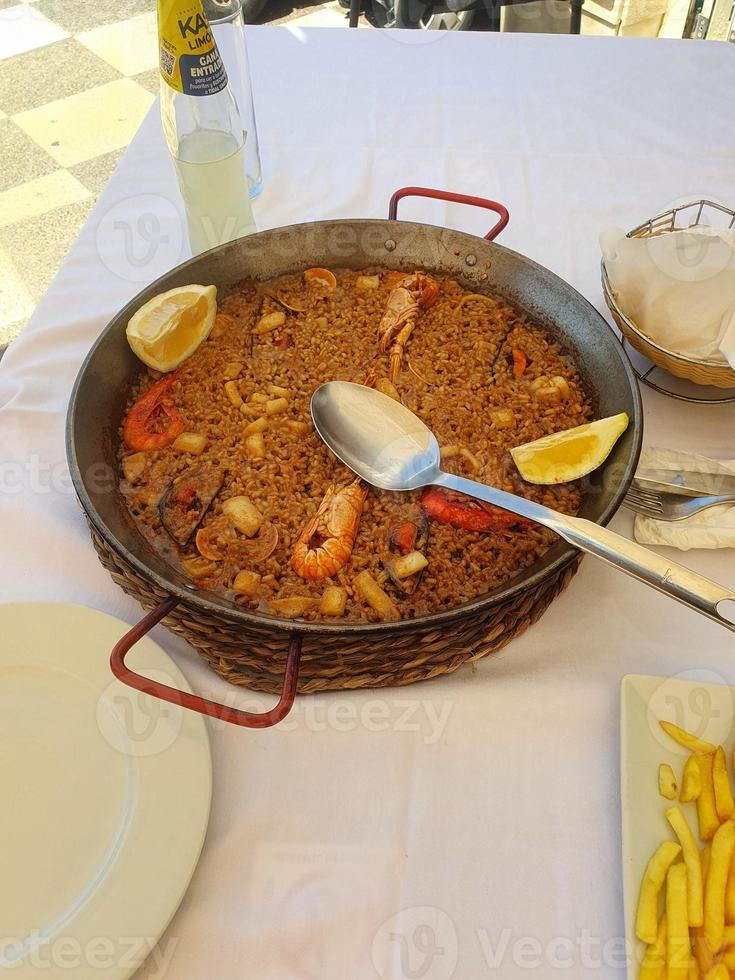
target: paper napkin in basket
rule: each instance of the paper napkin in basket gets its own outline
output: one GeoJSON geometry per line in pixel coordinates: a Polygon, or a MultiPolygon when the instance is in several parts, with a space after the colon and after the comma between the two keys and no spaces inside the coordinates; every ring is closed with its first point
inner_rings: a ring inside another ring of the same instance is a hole
{"type": "MultiPolygon", "coordinates": [[[[672,546],[684,551],[696,548],[709,549],[735,547],[735,504],[723,504],[678,522],[665,522],[636,515],[634,525],[634,536],[639,543],[672,546]]],[[[676,472],[681,469],[702,473],[726,475],[735,475],[735,460],[713,460],[703,456],[672,450],[649,448],[642,451],[639,466],[676,472]]]]}
{"type": "Polygon", "coordinates": [[[627,238],[621,229],[610,228],[601,234],[600,241],[609,280],[620,308],[639,329],[664,348],[697,359],[721,361],[735,368],[735,233],[731,230],[697,226],[647,238],[627,238]]]}

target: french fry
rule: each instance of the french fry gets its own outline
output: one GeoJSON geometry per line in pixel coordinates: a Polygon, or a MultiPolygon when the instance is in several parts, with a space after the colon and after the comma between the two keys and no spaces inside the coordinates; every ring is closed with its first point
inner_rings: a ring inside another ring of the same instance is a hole
{"type": "Polygon", "coordinates": [[[650,945],[655,942],[658,929],[658,906],[659,894],[671,866],[681,853],[681,845],[672,841],[663,841],[649,860],[642,880],[636,916],[635,931],[637,938],[650,945]]]}
{"type": "Polygon", "coordinates": [[[666,970],[667,926],[665,911],[659,923],[655,942],[647,947],[642,960],[637,980],[665,980],[666,970]]]}
{"type": "Polygon", "coordinates": [[[714,754],[713,763],[713,781],[716,811],[719,819],[722,823],[731,818],[735,810],[735,804],[730,786],[725,755],[723,747],[719,746],[714,754]]]}
{"type": "Polygon", "coordinates": [[[700,770],[701,790],[696,802],[699,825],[699,838],[704,841],[712,839],[720,824],[716,809],[713,779],[713,754],[701,754],[696,756],[698,765],[700,770]]]}
{"type": "Polygon", "coordinates": [[[703,977],[714,963],[715,959],[714,955],[709,948],[704,937],[704,927],[695,927],[690,932],[692,948],[695,956],[698,967],[698,971],[703,977]]]}
{"type": "MultiPolygon", "coordinates": [[[[725,922],[725,890],[735,848],[735,823],[729,820],[720,826],[713,838],[704,896],[704,933],[707,944],[712,952],[717,952],[722,944],[725,922]]],[[[669,930],[671,927],[671,919],[669,915],[669,930]]]]}
{"type": "Polygon", "coordinates": [[[681,792],[680,793],[680,802],[685,803],[694,801],[699,797],[701,790],[701,778],[700,771],[696,755],[692,755],[687,759],[683,768],[681,792]]]}
{"type": "Polygon", "coordinates": [[[688,972],[688,980],[700,980],[700,976],[698,968],[695,960],[691,957],[688,972]]]}
{"type": "Polygon", "coordinates": [[[683,863],[675,863],[670,866],[667,873],[666,884],[667,947],[666,954],[667,980],[688,980],[690,951],[690,944],[687,914],[687,877],[686,868],[683,863]]]}
{"type": "Polygon", "coordinates": [[[730,973],[726,965],[719,963],[711,967],[711,968],[705,975],[704,980],[730,980],[730,973]]]}
{"type": "Polygon", "coordinates": [[[726,925],[723,934],[722,949],[732,947],[735,943],[735,926],[731,925],[726,925]]]}
{"type": "Polygon", "coordinates": [[[684,814],[679,807],[672,807],[666,811],[666,816],[680,843],[687,873],[687,913],[689,926],[701,926],[703,922],[703,892],[702,871],[699,852],[695,839],[684,814]]]}
{"type": "Polygon", "coordinates": [[[734,854],[728,875],[725,894],[725,921],[728,926],[735,926],[735,854],[734,854]]]}
{"type": "Polygon", "coordinates": [[[715,753],[717,746],[687,732],[678,726],[670,722],[664,721],[659,722],[662,729],[679,744],[686,748],[693,753],[704,754],[715,753]]]}
{"type": "MultiPolygon", "coordinates": [[[[714,957],[707,944],[704,935],[704,925],[691,928],[692,948],[696,958],[700,972],[703,976],[714,963],[714,957]]],[[[707,845],[700,851],[700,859],[703,887],[705,891],[711,851],[711,846],[707,845]]]]}
{"type": "Polygon", "coordinates": [[[726,966],[730,970],[735,970],[735,950],[726,950],[722,956],[721,959],[722,964],[726,966]]]}
{"type": "Polygon", "coordinates": [[[667,763],[662,763],[659,765],[658,778],[658,785],[660,795],[667,799],[672,800],[676,798],[678,789],[675,775],[671,766],[667,763]]]}

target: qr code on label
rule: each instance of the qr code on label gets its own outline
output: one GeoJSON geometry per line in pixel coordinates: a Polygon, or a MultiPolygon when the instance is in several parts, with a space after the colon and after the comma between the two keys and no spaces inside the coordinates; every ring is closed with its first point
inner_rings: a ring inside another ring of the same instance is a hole
{"type": "Polygon", "coordinates": [[[161,47],[159,52],[160,68],[163,73],[169,77],[172,77],[174,72],[175,60],[174,56],[167,51],[164,47],[161,47]]]}

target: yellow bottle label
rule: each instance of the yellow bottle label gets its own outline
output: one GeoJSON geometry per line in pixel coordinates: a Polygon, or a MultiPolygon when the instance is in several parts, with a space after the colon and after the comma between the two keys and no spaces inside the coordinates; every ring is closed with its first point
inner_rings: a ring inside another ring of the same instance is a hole
{"type": "Polygon", "coordinates": [[[200,0],[158,0],[159,66],[162,77],[175,91],[194,96],[213,95],[225,88],[227,84],[227,75],[200,0]]]}

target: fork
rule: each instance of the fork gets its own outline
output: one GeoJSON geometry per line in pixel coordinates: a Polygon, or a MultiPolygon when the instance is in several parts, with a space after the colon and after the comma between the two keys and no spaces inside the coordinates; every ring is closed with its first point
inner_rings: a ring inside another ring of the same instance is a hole
{"type": "Polygon", "coordinates": [[[648,517],[669,522],[680,521],[717,505],[727,503],[735,503],[735,494],[715,495],[704,495],[696,497],[684,497],[674,493],[663,492],[633,483],[624,497],[624,505],[635,512],[648,517]]]}

